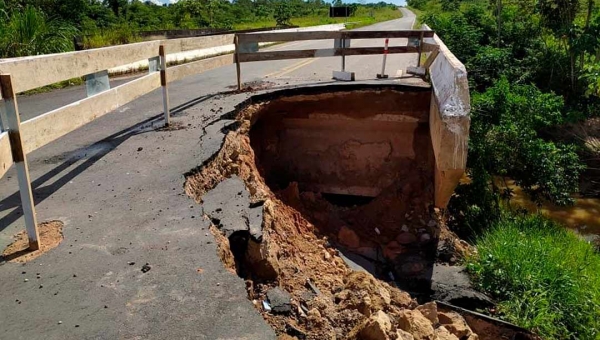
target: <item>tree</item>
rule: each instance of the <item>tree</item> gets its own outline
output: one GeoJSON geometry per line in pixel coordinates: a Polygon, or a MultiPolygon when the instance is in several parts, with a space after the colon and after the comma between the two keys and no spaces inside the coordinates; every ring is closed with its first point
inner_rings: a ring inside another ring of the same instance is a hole
{"type": "Polygon", "coordinates": [[[128,1],[126,0],[105,0],[105,2],[108,6],[113,12],[115,16],[119,17],[121,14],[125,14],[126,8],[128,1]]]}
{"type": "Polygon", "coordinates": [[[292,16],[292,10],[290,5],[287,1],[283,0],[277,2],[276,9],[275,8],[274,18],[276,21],[277,26],[286,26],[290,25],[290,20],[292,16]]]}

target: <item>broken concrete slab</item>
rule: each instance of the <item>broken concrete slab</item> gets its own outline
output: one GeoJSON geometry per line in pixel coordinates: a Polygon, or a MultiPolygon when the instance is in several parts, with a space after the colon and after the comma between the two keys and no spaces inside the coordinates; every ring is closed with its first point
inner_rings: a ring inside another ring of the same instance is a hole
{"type": "Polygon", "coordinates": [[[202,205],[203,211],[223,233],[227,238],[235,233],[241,231],[248,231],[253,239],[259,243],[262,239],[262,234],[263,212],[262,205],[251,207],[250,195],[241,179],[237,176],[233,176],[220,183],[212,190],[205,194],[202,205]]]}
{"type": "Polygon", "coordinates": [[[279,287],[275,287],[267,291],[267,296],[271,308],[273,313],[277,313],[286,314],[290,312],[292,307],[291,304],[291,295],[286,291],[279,287]]]}
{"type": "Polygon", "coordinates": [[[339,249],[339,255],[344,261],[352,270],[359,271],[363,271],[371,274],[377,277],[377,265],[375,261],[370,260],[355,253],[351,251],[344,249],[340,247],[339,249]]]}
{"type": "Polygon", "coordinates": [[[234,233],[240,231],[248,231],[249,229],[247,216],[250,202],[250,197],[243,182],[236,176],[234,176],[220,183],[212,190],[206,193],[204,197],[202,206],[204,214],[208,215],[210,218],[225,235],[229,237],[234,233]]]}
{"type": "Polygon", "coordinates": [[[435,263],[431,280],[432,299],[441,301],[471,310],[484,309],[495,305],[490,298],[474,289],[466,272],[465,267],[459,266],[451,266],[436,264],[435,263]]]}
{"type": "Polygon", "coordinates": [[[257,206],[248,209],[248,213],[247,218],[248,216],[249,229],[250,235],[255,241],[260,242],[262,241],[263,233],[263,208],[262,203],[257,206]]]}

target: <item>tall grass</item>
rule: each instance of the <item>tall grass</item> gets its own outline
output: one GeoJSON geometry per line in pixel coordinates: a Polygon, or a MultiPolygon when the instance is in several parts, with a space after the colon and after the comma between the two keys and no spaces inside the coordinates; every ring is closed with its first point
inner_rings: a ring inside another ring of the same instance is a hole
{"type": "Polygon", "coordinates": [[[539,215],[522,215],[505,212],[498,223],[483,233],[477,242],[478,253],[467,260],[467,266],[476,284],[499,301],[498,310],[501,317],[520,326],[534,331],[546,339],[600,339],[600,255],[595,251],[593,246],[562,226],[539,215]]]}
{"type": "Polygon", "coordinates": [[[85,49],[105,47],[109,46],[133,43],[143,41],[132,26],[126,23],[121,23],[110,28],[99,30],[101,29],[96,29],[92,32],[84,32],[86,33],[83,38],[84,47],[85,49]]]}
{"type": "Polygon", "coordinates": [[[0,57],[15,57],[53,53],[69,51],[73,49],[73,38],[77,31],[73,26],[58,20],[48,18],[43,12],[31,6],[27,6],[20,11],[13,11],[10,15],[0,14],[5,20],[0,20],[0,57]]]}

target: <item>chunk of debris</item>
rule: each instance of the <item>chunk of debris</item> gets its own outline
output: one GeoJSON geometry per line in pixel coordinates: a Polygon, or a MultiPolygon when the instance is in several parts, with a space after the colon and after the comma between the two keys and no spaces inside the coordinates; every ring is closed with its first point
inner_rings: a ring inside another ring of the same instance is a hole
{"type": "Polygon", "coordinates": [[[310,279],[307,279],[306,282],[307,285],[317,296],[321,294],[320,290],[314,285],[310,279]]]}
{"type": "Polygon", "coordinates": [[[376,313],[370,316],[363,328],[360,332],[360,338],[366,340],[388,340],[389,338],[387,334],[391,331],[391,322],[389,316],[384,312],[380,310],[376,313]]]}
{"type": "Polygon", "coordinates": [[[439,321],[449,332],[453,334],[460,339],[469,337],[473,333],[462,316],[455,312],[450,311],[446,312],[438,312],[439,321]]]}
{"type": "Polygon", "coordinates": [[[401,329],[398,329],[397,332],[397,340],[414,340],[414,337],[409,333],[401,329]]]}
{"type": "Polygon", "coordinates": [[[435,339],[434,329],[432,324],[430,320],[425,317],[419,310],[402,310],[399,314],[398,323],[398,327],[403,330],[409,333],[413,336],[415,340],[431,340],[435,339]]]}
{"type": "Polygon", "coordinates": [[[456,336],[448,331],[444,326],[441,326],[435,330],[436,339],[439,340],[459,340],[456,336]]]}
{"type": "Polygon", "coordinates": [[[292,323],[287,323],[285,329],[287,334],[301,340],[306,339],[306,333],[305,333],[297,327],[291,324],[292,323]]]}
{"type": "Polygon", "coordinates": [[[417,307],[416,309],[419,311],[428,319],[435,325],[439,323],[438,316],[437,304],[434,302],[429,302],[424,304],[417,307]]]}
{"type": "Polygon", "coordinates": [[[149,263],[146,263],[146,264],[142,266],[141,270],[144,274],[145,273],[151,270],[151,265],[150,267],[149,263]]]}
{"type": "Polygon", "coordinates": [[[274,313],[286,314],[290,312],[292,308],[291,303],[291,295],[287,292],[279,287],[275,287],[267,291],[267,297],[273,312],[274,313]]]}

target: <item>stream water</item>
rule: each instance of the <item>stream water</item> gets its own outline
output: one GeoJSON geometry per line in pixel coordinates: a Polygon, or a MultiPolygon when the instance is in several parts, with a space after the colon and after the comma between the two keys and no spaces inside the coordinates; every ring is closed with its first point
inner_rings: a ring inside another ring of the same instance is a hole
{"type": "Polygon", "coordinates": [[[506,184],[513,192],[512,203],[525,208],[532,212],[541,211],[544,215],[564,224],[570,228],[575,230],[583,235],[596,235],[600,236],[600,198],[587,198],[574,196],[575,200],[574,204],[570,206],[558,206],[550,204],[545,204],[541,207],[537,207],[535,203],[530,200],[521,188],[516,185],[513,180],[507,180],[506,184]]]}

